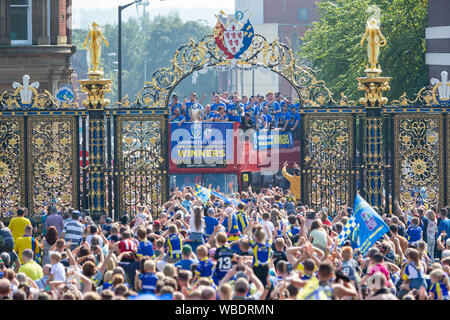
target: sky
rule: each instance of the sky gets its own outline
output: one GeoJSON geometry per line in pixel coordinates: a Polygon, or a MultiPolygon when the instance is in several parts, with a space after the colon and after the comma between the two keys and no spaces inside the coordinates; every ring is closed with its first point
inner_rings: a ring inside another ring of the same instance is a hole
{"type": "MultiPolygon", "coordinates": [[[[163,1],[155,0],[149,0],[149,5],[146,7],[151,10],[151,8],[214,8],[219,10],[222,9],[234,9],[234,0],[167,0],[163,1]]],[[[77,8],[117,8],[117,6],[126,4],[132,2],[132,0],[94,0],[96,1],[88,0],[73,0],[72,4],[74,9],[77,8]]]]}
{"type": "MultiPolygon", "coordinates": [[[[155,0],[148,0],[149,4],[145,9],[152,19],[155,15],[166,15],[173,12],[177,12],[182,21],[192,20],[196,21],[201,20],[205,21],[209,25],[214,26],[216,19],[214,15],[223,10],[229,13],[234,11],[234,0],[167,0],[163,1],[155,0]]],[[[72,18],[73,28],[85,27],[95,19],[102,25],[108,23],[117,24],[117,7],[131,2],[134,0],[73,0],[72,5],[72,18]]],[[[122,12],[122,18],[124,21],[131,17],[135,17],[138,15],[142,15],[144,8],[141,6],[132,5],[122,12]]]]}

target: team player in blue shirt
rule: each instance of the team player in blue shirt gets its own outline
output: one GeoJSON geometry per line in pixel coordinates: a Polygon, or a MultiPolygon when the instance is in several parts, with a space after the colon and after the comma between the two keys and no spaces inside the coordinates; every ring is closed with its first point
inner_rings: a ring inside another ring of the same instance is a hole
{"type": "Polygon", "coordinates": [[[156,263],[152,260],[146,260],[143,265],[144,273],[140,274],[139,272],[136,273],[135,286],[142,293],[155,293],[156,286],[158,279],[155,273],[156,271],[156,263]]]}

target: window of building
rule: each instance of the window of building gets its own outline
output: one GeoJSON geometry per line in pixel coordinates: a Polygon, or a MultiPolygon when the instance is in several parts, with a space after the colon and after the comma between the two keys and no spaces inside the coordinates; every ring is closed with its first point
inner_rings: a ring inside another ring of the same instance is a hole
{"type": "Polygon", "coordinates": [[[298,15],[299,21],[309,21],[309,9],[307,8],[299,8],[298,11],[298,15]]]}
{"type": "Polygon", "coordinates": [[[9,10],[10,18],[10,36],[12,45],[17,45],[32,44],[32,9],[31,11],[32,1],[30,0],[10,0],[10,6],[9,10]]]}

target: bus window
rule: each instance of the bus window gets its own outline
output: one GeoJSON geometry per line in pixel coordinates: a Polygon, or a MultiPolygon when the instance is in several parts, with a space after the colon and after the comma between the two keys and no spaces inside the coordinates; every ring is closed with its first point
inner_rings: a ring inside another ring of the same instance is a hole
{"type": "Polygon", "coordinates": [[[225,192],[227,187],[226,184],[226,174],[202,174],[203,182],[204,182],[204,186],[207,187],[211,184],[211,188],[215,189],[220,186],[220,192],[225,192]]]}
{"type": "Polygon", "coordinates": [[[181,190],[182,189],[187,186],[189,186],[193,188],[195,188],[196,184],[201,184],[201,174],[192,174],[188,173],[190,174],[172,174],[170,180],[170,188],[173,189],[178,186],[181,190]]]}

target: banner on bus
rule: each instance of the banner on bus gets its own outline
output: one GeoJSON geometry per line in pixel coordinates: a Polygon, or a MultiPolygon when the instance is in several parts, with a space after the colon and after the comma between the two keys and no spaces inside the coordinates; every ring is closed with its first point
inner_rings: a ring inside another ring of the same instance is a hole
{"type": "Polygon", "coordinates": [[[253,148],[256,150],[279,149],[294,148],[294,140],[292,132],[284,132],[276,130],[261,130],[263,131],[254,132],[252,142],[253,148]]]}
{"type": "Polygon", "coordinates": [[[233,123],[196,123],[171,123],[171,161],[179,168],[225,168],[228,162],[233,162],[233,123]]]}

